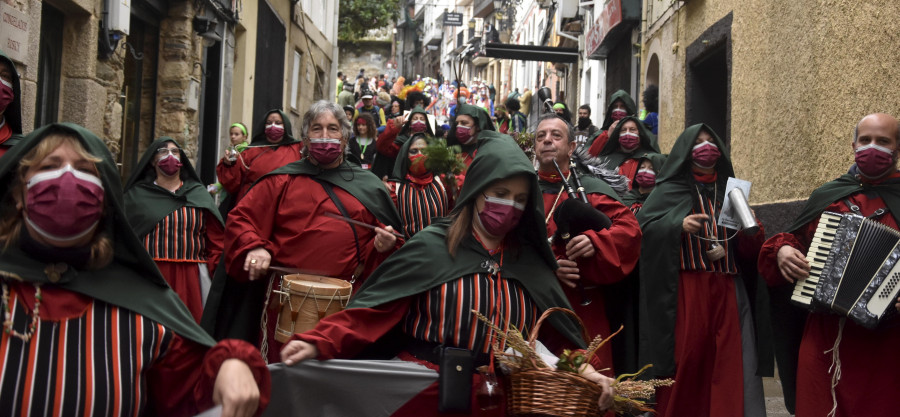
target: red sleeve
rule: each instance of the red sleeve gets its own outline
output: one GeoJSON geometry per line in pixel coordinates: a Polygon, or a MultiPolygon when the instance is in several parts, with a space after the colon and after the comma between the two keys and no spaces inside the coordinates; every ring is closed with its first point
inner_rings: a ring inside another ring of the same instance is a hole
{"type": "Polygon", "coordinates": [[[629,275],[634,269],[639,259],[642,233],[635,217],[629,209],[621,203],[608,196],[600,194],[590,194],[589,198],[595,208],[607,215],[612,222],[610,228],[597,231],[592,230],[582,233],[590,239],[596,253],[592,258],[582,258],[577,261],[582,276],[591,283],[598,284],[610,284],[620,281],[629,275]]]}
{"type": "Polygon", "coordinates": [[[216,168],[216,172],[218,180],[226,191],[231,195],[237,195],[241,185],[241,180],[244,174],[244,170],[240,159],[229,165],[225,162],[225,158],[222,158],[216,168]]]}
{"type": "Polygon", "coordinates": [[[378,152],[389,157],[394,158],[398,155],[400,147],[394,143],[401,129],[402,125],[397,125],[393,118],[386,123],[384,131],[378,135],[376,142],[376,148],[378,152]]]}
{"type": "Polygon", "coordinates": [[[224,227],[213,213],[206,211],[206,248],[207,266],[211,277],[214,276],[214,272],[222,256],[224,243],[224,227]]]}
{"type": "Polygon", "coordinates": [[[275,202],[280,200],[289,176],[285,175],[278,175],[264,178],[255,185],[229,214],[225,231],[226,269],[228,275],[238,280],[245,281],[249,275],[243,269],[243,265],[247,252],[253,249],[261,247],[265,248],[271,255],[275,253],[275,246],[269,239],[275,226],[274,222],[278,206],[275,202]]]}
{"type": "Polygon", "coordinates": [[[599,155],[600,152],[607,142],[608,140],[608,131],[602,131],[593,142],[590,147],[588,151],[590,155],[595,157],[599,155]]]}
{"type": "Polygon", "coordinates": [[[398,183],[394,181],[389,181],[387,184],[387,188],[395,207],[399,208],[397,196],[397,191],[398,183]]]}
{"type": "MultiPolygon", "coordinates": [[[[797,234],[791,233],[779,233],[765,241],[759,253],[758,262],[758,270],[769,286],[777,286],[790,284],[781,273],[777,264],[777,253],[781,247],[787,245],[795,248],[804,253],[808,251],[808,240],[799,238],[797,234]]],[[[805,227],[800,230],[807,229],[805,227]]]]}
{"type": "Polygon", "coordinates": [[[159,415],[193,415],[213,407],[212,395],[215,381],[221,364],[227,359],[240,359],[249,366],[260,391],[260,399],[257,415],[261,414],[269,402],[271,391],[271,381],[269,372],[258,350],[248,342],[237,340],[223,340],[213,347],[208,348],[175,335],[174,339],[161,360],[153,365],[148,374],[148,386],[152,387],[150,397],[159,415]]]}
{"type": "Polygon", "coordinates": [[[323,318],[312,330],[291,336],[293,340],[301,340],[315,345],[319,353],[318,360],[323,360],[339,358],[353,358],[367,346],[377,340],[391,330],[395,325],[401,321],[409,308],[410,298],[406,297],[372,308],[355,308],[344,310],[323,318]]]}
{"type": "Polygon", "coordinates": [[[758,259],[761,248],[765,241],[765,229],[761,222],[757,218],[757,224],[759,229],[756,233],[751,235],[740,231],[738,235],[739,242],[736,255],[741,259],[748,260],[758,259]]]}

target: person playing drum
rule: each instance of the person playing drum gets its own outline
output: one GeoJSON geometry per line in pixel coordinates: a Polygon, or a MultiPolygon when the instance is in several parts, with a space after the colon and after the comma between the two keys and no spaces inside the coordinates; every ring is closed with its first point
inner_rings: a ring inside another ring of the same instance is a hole
{"type": "MultiPolygon", "coordinates": [[[[546,309],[557,306],[571,308],[553,271],[557,266],[546,239],[542,199],[533,166],[513,141],[491,140],[482,144],[470,167],[456,207],[449,218],[436,222],[417,233],[398,251],[382,264],[351,301],[347,309],[324,318],[313,330],[293,336],[280,353],[286,365],[310,359],[355,358],[362,352],[382,352],[390,345],[399,358],[436,369],[439,358],[436,348],[440,345],[471,350],[476,366],[489,364],[494,334],[470,312],[475,309],[489,318],[500,328],[516,327],[526,334],[534,328],[538,318],[546,309]]],[[[551,326],[542,326],[540,333],[542,342],[557,355],[564,347],[584,347],[576,324],[564,315],[550,315],[551,326]]],[[[394,416],[437,416],[439,407],[438,383],[434,383],[396,410],[394,416]]],[[[605,410],[612,405],[611,380],[588,366],[584,376],[604,387],[598,406],[605,410]]],[[[473,396],[467,400],[473,415],[488,416],[506,415],[501,401],[495,409],[482,410],[473,396]]],[[[472,388],[477,389],[483,382],[482,376],[476,372],[472,377],[472,388]]]]}
{"type": "MultiPolygon", "coordinates": [[[[254,289],[252,294],[237,294],[237,298],[253,297],[278,302],[271,290],[279,288],[279,283],[266,274],[271,265],[299,269],[305,273],[348,280],[357,288],[375,268],[402,243],[393,232],[400,227],[400,220],[390,196],[379,179],[370,172],[344,160],[351,129],[345,113],[340,106],[323,100],[313,104],[303,117],[301,128],[304,158],[269,173],[256,183],[229,215],[226,226],[226,267],[229,276],[238,281],[255,281],[264,283],[254,289]],[[345,222],[342,217],[376,226],[371,229],[345,222]]],[[[281,344],[274,339],[278,311],[270,308],[263,317],[267,329],[260,346],[270,363],[278,362],[281,344]]],[[[262,310],[241,313],[259,329],[262,310]]],[[[231,308],[228,300],[222,300],[221,308],[231,308]]]]}

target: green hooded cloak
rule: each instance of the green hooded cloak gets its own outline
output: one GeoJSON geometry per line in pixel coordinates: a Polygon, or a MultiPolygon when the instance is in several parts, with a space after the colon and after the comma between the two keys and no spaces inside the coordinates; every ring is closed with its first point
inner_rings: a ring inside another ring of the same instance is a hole
{"type": "Polygon", "coordinates": [[[0,49],[0,59],[8,65],[12,73],[12,85],[14,97],[13,100],[7,107],[3,114],[6,123],[8,123],[12,132],[12,136],[2,143],[3,146],[11,147],[17,144],[22,140],[21,101],[21,96],[20,77],[14,62],[0,49]]]}
{"type": "MultiPolygon", "coordinates": [[[[634,203],[643,203],[650,194],[642,195],[636,185],[622,197],[622,201],[627,207],[631,207],[634,203]]],[[[656,153],[646,153],[641,159],[640,163],[645,159],[650,160],[654,170],[658,175],[661,171],[662,167],[666,160],[667,156],[668,155],[656,153]]]]}
{"type": "MultiPolygon", "coordinates": [[[[453,214],[470,207],[485,188],[495,181],[517,175],[525,175],[529,179],[531,195],[519,224],[507,237],[518,244],[517,250],[508,253],[500,272],[505,278],[514,279],[523,284],[541,311],[556,306],[571,308],[553,272],[557,267],[555,258],[547,242],[542,199],[533,167],[515,143],[511,141],[487,141],[480,144],[477,155],[470,166],[453,214]]],[[[454,257],[450,255],[445,236],[451,220],[446,219],[435,223],[419,232],[375,270],[349,304],[348,308],[370,308],[395,300],[424,292],[434,287],[467,275],[486,271],[481,262],[492,258],[474,236],[464,237],[454,257]]],[[[580,327],[567,316],[556,314],[548,318],[555,328],[577,346],[582,347],[586,344],[580,337],[580,327]]]]}
{"type": "MultiPolygon", "coordinates": [[[[97,165],[105,192],[105,215],[98,227],[112,239],[115,250],[114,259],[109,265],[97,270],[80,270],[70,267],[60,276],[58,282],[52,283],[44,271],[48,265],[34,259],[16,246],[0,254],[0,273],[6,277],[23,281],[57,286],[143,315],[171,329],[181,336],[210,347],[215,343],[196,323],[181,300],[169,287],[147,252],[133,232],[125,216],[121,184],[115,162],[102,140],[84,128],[74,124],[64,123],[48,125],[33,132],[23,139],[19,145],[10,149],[0,161],[0,176],[5,184],[11,184],[15,179],[19,161],[43,139],[50,134],[59,133],[75,136],[88,152],[102,159],[97,165]]],[[[11,199],[7,192],[6,199],[11,199]]]]}
{"type": "Polygon", "coordinates": [[[292,124],[288,116],[281,109],[274,109],[269,111],[268,111],[258,125],[256,134],[251,139],[250,147],[261,146],[271,146],[275,147],[284,145],[288,145],[301,142],[301,141],[293,136],[292,124]],[[284,130],[284,135],[279,143],[270,143],[265,133],[266,120],[271,113],[277,113],[282,117],[284,130]]]}
{"type": "MultiPolygon", "coordinates": [[[[653,363],[652,372],[658,376],[670,376],[675,374],[674,350],[675,346],[675,324],[677,311],[682,225],[683,219],[691,212],[693,201],[691,163],[691,154],[694,143],[702,128],[709,132],[722,154],[715,166],[717,174],[717,200],[723,201],[728,177],[735,177],[727,147],[709,126],[698,124],[689,127],[680,135],[657,177],[657,184],[637,215],[643,234],[640,262],[640,301],[641,363],[653,363]]],[[[742,261],[738,258],[738,267],[752,305],[757,301],[764,304],[768,300],[757,298],[756,284],[761,280],[756,273],[756,259],[742,261]]],[[[771,370],[772,362],[771,349],[767,335],[758,333],[767,330],[765,319],[760,316],[757,337],[759,370],[771,370]]],[[[756,314],[765,314],[767,309],[755,308],[756,314]]]]}
{"type": "Polygon", "coordinates": [[[656,142],[656,138],[644,124],[635,116],[628,116],[620,120],[609,139],[600,152],[598,157],[603,158],[603,162],[607,169],[614,170],[620,166],[624,161],[630,158],[640,158],[649,153],[661,153],[656,142]],[[640,141],[637,149],[630,153],[623,153],[620,149],[619,139],[623,125],[629,121],[634,122],[638,127],[640,141]]]}
{"type": "MultiPolygon", "coordinates": [[[[408,154],[410,148],[415,140],[405,139],[400,148],[396,159],[391,177],[392,180],[399,181],[405,181],[411,163],[408,154]]],[[[411,137],[416,139],[421,138],[426,140],[426,142],[430,142],[428,137],[423,134],[416,134],[411,137]]]]}
{"type": "MultiPolygon", "coordinates": [[[[605,112],[603,124],[600,131],[607,131],[614,121],[611,116],[613,108],[613,104],[618,100],[622,100],[625,105],[628,116],[632,116],[637,114],[637,107],[632,97],[625,91],[620,89],[611,95],[605,112]]],[[[594,141],[592,137],[591,142],[594,141]]]]}
{"type": "Polygon", "coordinates": [[[409,137],[413,136],[413,132],[411,132],[410,127],[412,120],[412,116],[415,114],[422,114],[426,116],[426,129],[423,133],[430,137],[434,137],[435,135],[434,129],[431,123],[428,119],[428,112],[421,106],[416,106],[409,114],[407,120],[401,128],[400,132],[395,140],[395,143],[401,144],[406,142],[409,137]]]}
{"type": "Polygon", "coordinates": [[[161,137],[150,145],[134,169],[125,186],[125,203],[126,213],[136,235],[141,238],[148,233],[163,219],[171,213],[185,206],[205,209],[214,214],[220,223],[224,226],[224,222],[214,201],[200,179],[177,141],[170,137],[161,137]],[[165,146],[166,142],[172,142],[178,147],[180,160],[182,164],[180,176],[183,182],[183,186],[173,193],[155,184],[156,172],[152,164],[157,149],[165,146]]]}

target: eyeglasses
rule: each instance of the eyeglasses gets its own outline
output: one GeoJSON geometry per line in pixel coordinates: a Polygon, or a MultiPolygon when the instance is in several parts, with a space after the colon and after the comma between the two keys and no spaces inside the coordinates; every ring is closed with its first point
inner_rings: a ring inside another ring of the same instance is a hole
{"type": "Polygon", "coordinates": [[[179,156],[175,153],[179,150],[176,148],[161,147],[156,150],[156,154],[160,156],[164,156],[168,154],[174,155],[175,156],[179,156]]]}
{"type": "Polygon", "coordinates": [[[411,156],[417,155],[422,153],[420,149],[416,148],[410,148],[408,151],[408,155],[411,156]]]}

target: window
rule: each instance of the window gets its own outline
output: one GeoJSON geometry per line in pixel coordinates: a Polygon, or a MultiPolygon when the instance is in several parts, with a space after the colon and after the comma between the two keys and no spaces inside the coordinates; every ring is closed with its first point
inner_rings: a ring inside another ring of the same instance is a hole
{"type": "Polygon", "coordinates": [[[60,81],[62,58],[62,29],[65,15],[44,1],[41,8],[41,38],[40,36],[37,93],[34,126],[41,126],[58,121],[60,81]]]}
{"type": "Polygon", "coordinates": [[[290,104],[292,109],[296,110],[299,108],[298,103],[299,81],[300,68],[302,60],[302,54],[298,51],[295,50],[293,56],[293,63],[291,81],[291,95],[290,104]]]}

